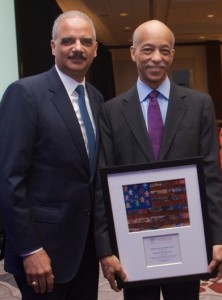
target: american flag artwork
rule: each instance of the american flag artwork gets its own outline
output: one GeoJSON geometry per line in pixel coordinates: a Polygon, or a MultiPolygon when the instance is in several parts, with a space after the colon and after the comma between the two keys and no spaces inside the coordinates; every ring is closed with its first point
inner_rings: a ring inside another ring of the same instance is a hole
{"type": "Polygon", "coordinates": [[[190,225],[190,221],[187,198],[185,179],[179,179],[169,180],[156,182],[131,184],[122,186],[127,217],[129,232],[132,232],[146,230],[150,230],[173,227],[186,226],[190,225]]]}

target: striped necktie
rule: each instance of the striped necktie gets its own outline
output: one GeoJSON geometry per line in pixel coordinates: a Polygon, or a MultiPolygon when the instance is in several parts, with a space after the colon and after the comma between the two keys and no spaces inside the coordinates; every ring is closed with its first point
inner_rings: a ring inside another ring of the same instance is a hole
{"type": "Polygon", "coordinates": [[[154,155],[156,160],[158,159],[159,151],[161,140],[163,129],[163,123],[160,109],[159,104],[157,99],[158,91],[153,91],[148,95],[150,99],[147,115],[148,113],[148,132],[152,143],[154,155]]]}

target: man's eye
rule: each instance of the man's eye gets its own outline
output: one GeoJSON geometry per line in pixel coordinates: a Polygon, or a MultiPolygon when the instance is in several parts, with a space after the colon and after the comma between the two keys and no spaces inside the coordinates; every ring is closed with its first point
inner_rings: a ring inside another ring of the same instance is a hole
{"type": "Polygon", "coordinates": [[[92,38],[81,38],[80,41],[82,45],[88,47],[92,46],[93,42],[92,38]]]}
{"type": "Polygon", "coordinates": [[[172,52],[168,49],[162,49],[161,52],[163,55],[170,55],[171,53],[172,52]]]}
{"type": "Polygon", "coordinates": [[[70,38],[64,38],[61,40],[61,44],[64,45],[70,45],[72,43],[72,39],[70,38]]]}
{"type": "Polygon", "coordinates": [[[151,54],[152,50],[151,48],[144,48],[140,50],[142,51],[141,52],[144,54],[151,54]]]}
{"type": "MultiPolygon", "coordinates": [[[[65,46],[72,45],[70,44],[75,44],[78,40],[79,39],[68,38],[64,38],[61,40],[61,44],[65,46]]],[[[91,38],[80,38],[79,41],[83,46],[88,47],[92,46],[93,43],[93,39],[91,38]]]]}

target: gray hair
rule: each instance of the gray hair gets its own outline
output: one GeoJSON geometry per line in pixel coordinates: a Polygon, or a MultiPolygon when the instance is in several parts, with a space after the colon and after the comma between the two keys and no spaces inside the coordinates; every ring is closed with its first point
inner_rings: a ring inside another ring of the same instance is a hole
{"type": "Polygon", "coordinates": [[[58,35],[59,27],[61,22],[66,19],[71,18],[80,18],[85,20],[88,21],[93,31],[93,37],[96,41],[96,30],[93,22],[89,16],[84,13],[83,13],[79,11],[75,10],[76,11],[68,11],[63,13],[58,16],[54,22],[54,24],[52,30],[52,39],[55,40],[57,39],[58,35]]]}

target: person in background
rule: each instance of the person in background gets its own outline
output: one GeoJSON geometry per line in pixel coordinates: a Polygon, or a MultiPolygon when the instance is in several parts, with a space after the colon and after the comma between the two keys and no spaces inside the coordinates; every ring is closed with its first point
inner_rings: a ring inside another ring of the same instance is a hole
{"type": "MultiPolygon", "coordinates": [[[[130,49],[132,61],[136,63],[138,74],[138,80],[132,88],[124,93],[106,102],[102,106],[100,121],[101,153],[99,160],[99,167],[105,167],[134,164],[147,163],[157,161],[172,160],[202,156],[203,162],[210,222],[213,242],[212,259],[209,265],[209,273],[216,269],[216,276],[211,281],[218,281],[222,276],[222,180],[219,159],[219,153],[217,129],[213,102],[209,95],[177,85],[168,79],[168,72],[174,57],[174,34],[165,24],[157,20],[151,20],[140,25],[133,34],[133,44],[130,49]],[[155,98],[155,114],[149,114],[149,110],[154,104],[151,98],[155,98]],[[152,131],[160,131],[159,138],[152,131]],[[159,120],[152,120],[156,115],[160,115],[159,120]]],[[[191,280],[189,281],[139,287],[132,287],[124,289],[124,300],[159,300],[161,288],[164,300],[199,300],[199,280],[191,280]]],[[[97,199],[100,212],[104,209],[103,220],[97,218],[98,226],[103,229],[98,237],[103,246],[101,262],[104,275],[109,281],[112,288],[118,291],[114,275],[119,275],[122,280],[127,280],[119,261],[113,254],[109,239],[105,213],[102,195],[97,199]]]]}
{"type": "Polygon", "coordinates": [[[93,213],[94,202],[95,177],[97,166],[98,140],[98,115],[103,98],[101,94],[90,84],[85,80],[85,76],[97,53],[96,31],[91,19],[83,13],[78,11],[69,11],[58,16],[53,25],[51,47],[52,53],[55,57],[55,65],[47,72],[18,80],[10,85],[5,91],[0,106],[0,138],[1,142],[0,153],[0,203],[6,235],[5,264],[5,271],[13,273],[24,300],[36,299],[59,300],[96,300],[98,291],[98,279],[99,265],[95,250],[93,213]],[[84,101],[86,105],[87,124],[81,106],[84,101]],[[90,126],[91,134],[87,133],[90,126]]]}

